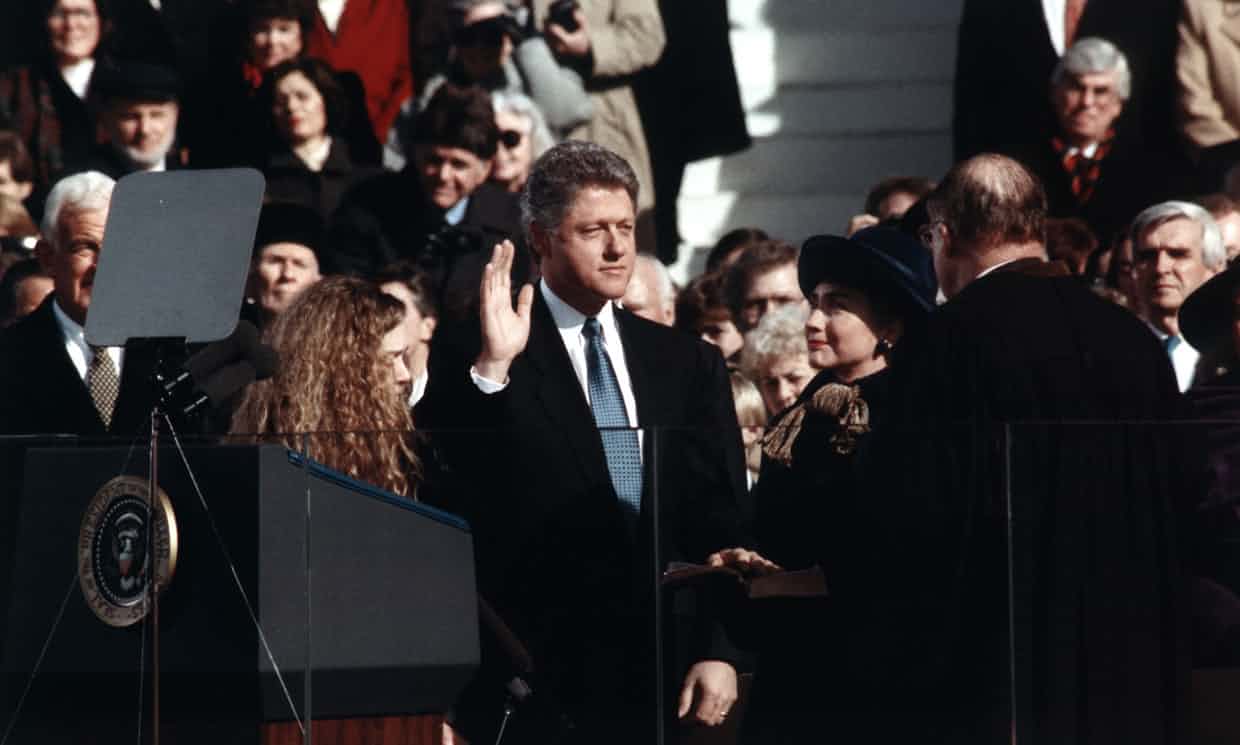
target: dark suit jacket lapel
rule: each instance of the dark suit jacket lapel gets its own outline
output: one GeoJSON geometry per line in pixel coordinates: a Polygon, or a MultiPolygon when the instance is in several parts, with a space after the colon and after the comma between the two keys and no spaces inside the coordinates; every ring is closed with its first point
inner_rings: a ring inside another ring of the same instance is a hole
{"type": "Polygon", "coordinates": [[[30,354],[31,370],[47,376],[44,385],[47,390],[55,391],[65,412],[64,420],[78,420],[81,434],[103,434],[106,430],[87,389],[70,359],[66,350],[64,337],[54,315],[52,306],[53,298],[49,297],[35,312],[35,317],[31,319],[37,326],[30,338],[31,344],[30,354]]]}
{"type": "MultiPolygon", "coordinates": [[[[637,409],[638,423],[643,428],[655,425],[659,420],[659,413],[664,410],[659,399],[660,389],[653,371],[648,366],[648,356],[641,353],[645,346],[640,324],[631,313],[617,309],[616,316],[621,335],[625,358],[632,384],[637,409]]],[[[649,443],[650,437],[646,437],[645,455],[649,454],[649,443]]]]}
{"type": "MultiPolygon", "coordinates": [[[[530,368],[530,372],[536,379],[531,381],[535,395],[544,408],[547,415],[566,442],[568,447],[587,480],[610,483],[602,444],[589,407],[551,314],[540,292],[536,288],[530,337],[524,357],[530,368]]],[[[527,433],[529,437],[540,433],[527,433]]]]}

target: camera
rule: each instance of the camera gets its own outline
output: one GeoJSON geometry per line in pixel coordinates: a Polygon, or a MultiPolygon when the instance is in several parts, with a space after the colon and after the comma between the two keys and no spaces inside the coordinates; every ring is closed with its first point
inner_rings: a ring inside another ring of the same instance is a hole
{"type": "Polygon", "coordinates": [[[554,0],[548,11],[548,23],[557,25],[569,32],[576,32],[579,27],[574,15],[579,6],[577,0],[554,0]]]}

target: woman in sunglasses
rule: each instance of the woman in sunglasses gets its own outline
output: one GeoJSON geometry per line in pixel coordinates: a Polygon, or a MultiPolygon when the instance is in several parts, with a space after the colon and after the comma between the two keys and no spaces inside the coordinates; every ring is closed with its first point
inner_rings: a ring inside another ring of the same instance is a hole
{"type": "Polygon", "coordinates": [[[496,123],[500,133],[499,142],[489,179],[511,193],[520,192],[526,182],[533,162],[554,145],[555,141],[546,123],[542,113],[534,102],[524,94],[506,91],[499,91],[492,94],[492,101],[495,112],[496,123]]]}

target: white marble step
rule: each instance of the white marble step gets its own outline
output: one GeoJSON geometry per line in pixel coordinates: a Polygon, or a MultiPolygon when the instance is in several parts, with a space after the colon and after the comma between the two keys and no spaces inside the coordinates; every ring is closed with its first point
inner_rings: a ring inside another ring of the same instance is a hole
{"type": "Polygon", "coordinates": [[[681,194],[685,196],[707,196],[723,191],[794,195],[809,192],[863,193],[878,180],[892,175],[918,175],[938,177],[950,166],[950,134],[943,132],[828,137],[782,137],[755,140],[753,147],[743,153],[694,163],[687,168],[681,194]]]}
{"type": "Polygon", "coordinates": [[[806,135],[866,134],[901,132],[941,132],[949,129],[951,124],[952,92],[950,83],[910,83],[906,84],[861,87],[843,86],[793,87],[781,89],[774,98],[747,106],[747,118],[750,135],[759,138],[806,135]]]}
{"type": "Polygon", "coordinates": [[[938,26],[954,26],[958,23],[963,0],[728,0],[729,18],[735,26],[748,28],[767,27],[778,29],[907,28],[938,26]]]}
{"type": "Polygon", "coordinates": [[[768,194],[720,192],[709,196],[681,198],[681,229],[684,239],[693,245],[711,245],[724,233],[737,227],[758,227],[781,239],[798,243],[810,235],[820,233],[843,232],[851,216],[859,212],[861,206],[853,195],[823,192],[796,194],[768,194]]]}
{"type": "Polygon", "coordinates": [[[944,82],[952,80],[955,54],[955,32],[953,28],[876,31],[777,31],[770,29],[738,30],[731,34],[734,57],[739,80],[748,101],[774,94],[780,85],[837,83],[848,84],[923,81],[944,82]]]}

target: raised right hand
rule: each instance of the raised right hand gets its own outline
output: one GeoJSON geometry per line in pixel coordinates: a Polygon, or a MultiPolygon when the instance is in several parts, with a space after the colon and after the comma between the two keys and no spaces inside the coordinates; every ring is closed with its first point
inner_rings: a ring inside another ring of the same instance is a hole
{"type": "Polygon", "coordinates": [[[498,383],[507,382],[510,364],[524,349],[528,341],[534,288],[529,283],[522,287],[514,310],[511,297],[511,269],[515,254],[515,247],[511,241],[506,240],[495,246],[491,261],[485,266],[480,288],[480,316],[482,339],[482,348],[475,365],[476,372],[483,377],[498,383]]]}

